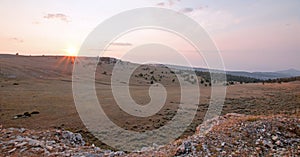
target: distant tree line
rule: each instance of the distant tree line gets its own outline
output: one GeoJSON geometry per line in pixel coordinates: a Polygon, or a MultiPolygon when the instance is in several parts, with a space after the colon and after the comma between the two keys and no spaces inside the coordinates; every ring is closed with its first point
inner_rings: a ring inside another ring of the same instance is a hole
{"type": "MultiPolygon", "coordinates": [[[[228,74],[226,74],[226,79],[229,84],[233,84],[234,82],[238,82],[242,84],[243,83],[256,83],[263,82],[263,80],[249,77],[240,76],[236,76],[228,74]]],[[[217,80],[213,80],[213,82],[218,82],[218,77],[219,78],[222,78],[223,76],[223,74],[218,73],[214,73],[199,71],[195,71],[196,75],[201,77],[207,81],[208,82],[212,82],[211,79],[211,75],[213,75],[213,77],[217,79],[217,80]]]]}
{"type": "Polygon", "coordinates": [[[287,82],[300,81],[300,76],[295,77],[283,78],[272,79],[269,79],[264,82],[268,83],[278,83],[287,82]]]}

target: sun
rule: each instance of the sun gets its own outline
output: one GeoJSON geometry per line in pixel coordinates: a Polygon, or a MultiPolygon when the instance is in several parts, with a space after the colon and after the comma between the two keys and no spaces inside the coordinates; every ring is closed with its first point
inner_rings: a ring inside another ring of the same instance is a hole
{"type": "Polygon", "coordinates": [[[76,56],[77,54],[78,53],[76,48],[74,47],[70,47],[66,49],[67,54],[70,56],[76,56]]]}

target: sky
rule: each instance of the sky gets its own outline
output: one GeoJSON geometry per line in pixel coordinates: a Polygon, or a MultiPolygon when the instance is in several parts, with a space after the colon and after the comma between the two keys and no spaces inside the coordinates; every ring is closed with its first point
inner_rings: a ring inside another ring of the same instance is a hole
{"type": "MultiPolygon", "coordinates": [[[[144,7],[158,7],[170,9],[186,15],[196,21],[207,31],[219,50],[227,70],[266,71],[274,71],[294,68],[300,70],[300,1],[296,0],[277,1],[273,0],[250,0],[246,1],[236,0],[229,1],[225,0],[128,0],[112,0],[108,1],[100,0],[63,0],[45,0],[41,1],[31,0],[22,1],[18,0],[0,0],[0,54],[8,53],[13,54],[18,53],[22,55],[68,55],[77,51],[90,32],[94,30],[100,23],[114,15],[132,9],[144,7]]],[[[143,39],[146,44],[146,39],[155,38],[162,40],[166,40],[173,39],[173,35],[158,31],[148,30],[137,35],[138,34],[134,32],[117,40],[106,55],[121,58],[125,50],[136,50],[137,42],[143,39]]],[[[181,45],[180,50],[186,58],[190,58],[193,65],[203,67],[206,62],[199,56],[195,56],[194,50],[182,42],[174,40],[174,43],[181,45]]],[[[141,55],[137,55],[136,51],[131,57],[131,60],[139,60],[146,56],[151,56],[152,52],[146,51],[141,55]]],[[[168,56],[167,48],[161,48],[167,52],[158,54],[161,56],[168,56]]],[[[145,50],[145,47],[138,50],[145,50]]]]}

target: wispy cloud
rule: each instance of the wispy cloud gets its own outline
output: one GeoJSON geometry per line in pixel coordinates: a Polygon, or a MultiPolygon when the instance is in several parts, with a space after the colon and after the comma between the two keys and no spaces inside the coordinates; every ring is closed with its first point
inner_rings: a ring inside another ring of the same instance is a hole
{"type": "Polygon", "coordinates": [[[169,6],[173,6],[175,3],[173,0],[169,0],[169,6]]]}
{"type": "Polygon", "coordinates": [[[194,9],[192,8],[184,8],[180,10],[182,13],[189,13],[194,11],[194,9]]]}
{"type": "Polygon", "coordinates": [[[175,2],[180,2],[180,0],[166,0],[165,2],[161,2],[156,4],[158,6],[164,7],[165,6],[171,7],[175,5],[177,3],[175,2]]]}
{"type": "Polygon", "coordinates": [[[161,7],[165,6],[165,3],[164,2],[161,2],[156,4],[157,6],[161,6],[161,7]]]}
{"type": "Polygon", "coordinates": [[[200,9],[194,9],[194,11],[190,12],[191,17],[197,21],[206,29],[211,32],[217,30],[222,30],[233,25],[240,23],[241,19],[240,19],[230,12],[226,10],[216,10],[209,8],[202,9],[198,8],[200,9]]]}
{"type": "Polygon", "coordinates": [[[9,38],[9,40],[14,41],[18,43],[23,43],[24,41],[25,40],[15,37],[11,37],[13,38],[9,38]]]}
{"type": "Polygon", "coordinates": [[[117,42],[113,42],[112,44],[111,42],[111,45],[118,46],[132,46],[132,44],[130,43],[117,42]]]}
{"type": "Polygon", "coordinates": [[[43,18],[48,19],[58,19],[65,22],[70,22],[71,21],[67,15],[61,13],[57,13],[51,14],[53,13],[48,13],[48,14],[43,17],[43,18]]]}
{"type": "Polygon", "coordinates": [[[37,25],[41,24],[41,22],[39,21],[33,21],[32,24],[37,25]]]}
{"type": "Polygon", "coordinates": [[[98,51],[96,52],[101,51],[113,51],[110,49],[103,49],[95,48],[91,48],[87,50],[92,51],[98,51]]]}

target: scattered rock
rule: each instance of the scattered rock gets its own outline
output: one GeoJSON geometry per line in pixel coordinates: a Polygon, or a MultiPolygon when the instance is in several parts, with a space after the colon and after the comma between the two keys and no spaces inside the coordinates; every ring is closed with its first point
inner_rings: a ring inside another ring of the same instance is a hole
{"type": "Polygon", "coordinates": [[[28,112],[23,113],[25,114],[19,114],[14,116],[13,119],[23,118],[27,118],[32,116],[34,114],[38,114],[41,112],[37,111],[34,111],[30,113],[28,112]]]}
{"type": "Polygon", "coordinates": [[[22,115],[25,117],[31,117],[31,114],[28,112],[26,112],[22,115]]]}
{"type": "Polygon", "coordinates": [[[192,151],[192,145],[190,141],[186,141],[184,142],[183,142],[181,146],[178,147],[175,155],[178,156],[180,156],[188,154],[192,151]]]}
{"type": "Polygon", "coordinates": [[[66,142],[68,142],[73,145],[78,145],[82,146],[86,144],[85,143],[81,135],[82,134],[77,133],[73,133],[69,131],[63,131],[62,133],[62,137],[68,141],[66,142]]]}
{"type": "Polygon", "coordinates": [[[28,140],[28,144],[31,146],[37,146],[35,147],[40,146],[42,145],[40,141],[39,140],[35,140],[27,137],[26,140],[27,142],[28,140]]]}
{"type": "Polygon", "coordinates": [[[4,156],[87,156],[91,157],[102,156],[187,156],[292,156],[300,156],[300,136],[296,130],[299,129],[300,119],[296,117],[285,116],[281,115],[277,116],[258,116],[260,117],[230,114],[214,118],[197,128],[205,128],[206,134],[197,132],[193,135],[186,138],[177,140],[167,145],[159,146],[155,144],[145,148],[141,151],[134,152],[127,154],[122,151],[118,151],[104,150],[92,144],[86,144],[81,135],[82,134],[57,129],[38,131],[21,128],[3,128],[0,124],[0,154],[4,156]],[[255,121],[249,119],[255,119],[255,121]]]}
{"type": "Polygon", "coordinates": [[[53,148],[52,146],[47,146],[49,145],[46,146],[47,150],[51,151],[53,148]]]}
{"type": "MultiPolygon", "coordinates": [[[[185,139],[180,139],[171,144],[164,146],[160,149],[142,153],[142,156],[161,156],[162,153],[165,156],[292,156],[300,156],[300,137],[297,133],[298,126],[294,124],[300,124],[300,118],[286,115],[268,116],[251,116],[236,114],[228,114],[223,116],[213,118],[198,126],[197,131],[193,136],[190,136],[185,139]],[[180,143],[178,147],[178,143],[180,143]]],[[[133,156],[140,156],[140,154],[133,154],[133,156]]]]}
{"type": "Polygon", "coordinates": [[[278,137],[279,136],[273,135],[272,134],[272,139],[273,141],[277,141],[278,137]]]}
{"type": "Polygon", "coordinates": [[[13,118],[13,119],[17,119],[23,117],[23,115],[19,114],[17,116],[16,114],[13,118]]]}
{"type": "Polygon", "coordinates": [[[33,111],[33,112],[30,113],[32,114],[39,114],[41,112],[37,111],[33,111]]]}
{"type": "Polygon", "coordinates": [[[10,153],[11,153],[15,151],[17,149],[15,148],[12,149],[7,152],[10,153]]]}
{"type": "Polygon", "coordinates": [[[17,144],[16,147],[21,147],[27,144],[29,142],[25,142],[24,140],[24,142],[17,144]]]}
{"type": "Polygon", "coordinates": [[[282,145],[281,144],[281,140],[280,142],[279,140],[274,143],[278,146],[282,145]]]}
{"type": "Polygon", "coordinates": [[[26,131],[26,129],[24,128],[20,128],[19,131],[20,132],[22,133],[26,131]]]}
{"type": "MultiPolygon", "coordinates": [[[[2,125],[0,125],[0,156],[87,156],[94,157],[104,156],[104,150],[94,146],[85,146],[85,142],[83,140],[82,136],[78,133],[73,133],[69,131],[55,130],[56,129],[39,131],[32,130],[28,130],[23,128],[17,129],[19,128],[12,128],[2,129],[2,125]],[[2,136],[4,135],[10,135],[8,136],[2,136]]],[[[116,152],[110,151],[114,156],[123,156],[126,154],[121,151],[116,152]]]]}

